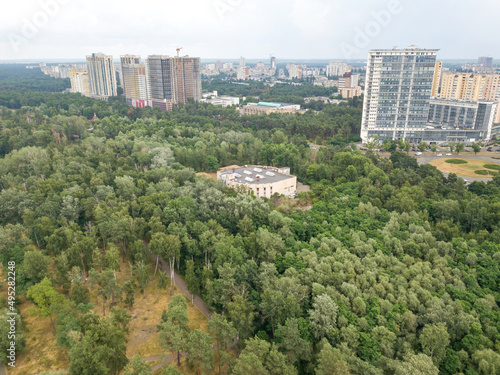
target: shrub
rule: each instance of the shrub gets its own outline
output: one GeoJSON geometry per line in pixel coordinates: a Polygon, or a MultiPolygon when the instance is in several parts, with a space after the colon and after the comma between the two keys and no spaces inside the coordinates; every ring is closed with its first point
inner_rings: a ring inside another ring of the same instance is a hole
{"type": "Polygon", "coordinates": [[[500,164],[485,164],[484,167],[485,168],[487,169],[500,170],[500,164]]]}
{"type": "Polygon", "coordinates": [[[467,164],[468,162],[468,161],[461,159],[448,159],[444,162],[452,164],[467,164]]]}

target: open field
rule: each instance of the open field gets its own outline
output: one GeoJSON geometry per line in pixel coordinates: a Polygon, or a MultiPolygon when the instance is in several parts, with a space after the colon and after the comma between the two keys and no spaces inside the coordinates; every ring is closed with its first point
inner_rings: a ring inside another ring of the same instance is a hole
{"type": "Polygon", "coordinates": [[[446,173],[454,173],[458,175],[463,177],[480,178],[486,178],[491,176],[483,176],[474,172],[477,170],[488,170],[494,172],[496,171],[492,169],[488,169],[485,165],[493,163],[484,160],[468,158],[461,158],[455,157],[454,159],[464,160],[468,163],[464,164],[452,164],[445,162],[451,158],[436,159],[431,161],[430,164],[438,168],[441,172],[446,173]]]}
{"type": "MultiPolygon", "coordinates": [[[[26,326],[26,347],[23,353],[18,355],[15,369],[7,368],[7,375],[32,375],[43,371],[68,369],[69,365],[66,350],[57,345],[55,335],[52,330],[49,318],[40,318],[33,304],[21,298],[23,302],[19,307],[26,326]]],[[[129,326],[130,332],[128,336],[127,351],[127,357],[131,360],[136,353],[142,358],[154,357],[166,354],[160,347],[157,340],[158,334],[155,327],[160,323],[162,310],[168,308],[168,304],[171,300],[169,289],[158,292],[156,279],[149,284],[146,290],[146,299],[140,292],[136,293],[134,306],[128,313],[132,316],[129,326]]],[[[205,316],[194,306],[188,301],[189,324],[191,329],[200,329],[206,332],[208,322],[205,316]]],[[[130,269],[128,264],[122,263],[121,268],[117,273],[117,279],[120,286],[130,277],[130,269]]],[[[97,290],[92,290],[91,295],[91,301],[94,305],[94,310],[98,315],[102,316],[103,311],[101,299],[97,297],[97,290]]],[[[4,283],[0,291],[6,294],[6,283],[4,283]]],[[[109,313],[109,303],[106,307],[106,314],[109,313]]],[[[174,289],[174,294],[180,293],[179,289],[174,289]]],[[[148,363],[154,365],[160,361],[153,361],[148,363]]],[[[118,304],[123,308],[123,304],[118,304]]]]}

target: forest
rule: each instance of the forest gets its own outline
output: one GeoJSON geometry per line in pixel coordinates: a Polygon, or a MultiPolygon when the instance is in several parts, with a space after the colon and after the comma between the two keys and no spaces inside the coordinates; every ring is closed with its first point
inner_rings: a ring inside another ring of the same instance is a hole
{"type": "MultiPolygon", "coordinates": [[[[332,374],[375,375],[500,374],[500,244],[500,177],[467,185],[453,173],[446,177],[432,165],[420,165],[403,150],[393,150],[389,159],[370,151],[362,153],[351,143],[359,140],[361,112],[356,103],[326,106],[322,111],[293,115],[239,116],[236,110],[192,102],[171,112],[126,107],[119,99],[103,102],[69,94],[21,91],[0,91],[0,260],[7,274],[12,261],[16,263],[16,301],[1,295],[0,360],[7,363],[6,314],[24,303],[32,302],[41,318],[49,319],[59,346],[66,349],[70,374],[152,374],[150,366],[137,358],[126,358],[125,348],[130,320],[129,310],[141,297],[152,278],[169,278],[155,269],[160,256],[185,278],[191,296],[176,295],[158,318],[158,343],[177,360],[161,374],[179,374],[189,370],[201,374],[332,374]],[[210,173],[230,164],[288,166],[299,181],[312,187],[295,200],[280,196],[264,199],[230,189],[198,172],[210,173]],[[205,331],[188,329],[186,309],[193,295],[201,296],[213,314],[205,331]],[[132,277],[121,285],[114,276],[123,260],[130,264],[132,277]],[[91,291],[98,291],[99,305],[88,304],[91,291]],[[186,363],[179,366],[180,353],[185,352],[186,363]]],[[[16,315],[19,338],[31,335],[23,329],[24,315],[16,315]]],[[[23,351],[21,338],[16,349],[23,351]]]]}

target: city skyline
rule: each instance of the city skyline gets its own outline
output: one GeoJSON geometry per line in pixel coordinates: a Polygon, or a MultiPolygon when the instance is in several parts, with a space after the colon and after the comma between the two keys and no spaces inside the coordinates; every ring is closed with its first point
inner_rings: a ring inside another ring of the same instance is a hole
{"type": "Polygon", "coordinates": [[[0,60],[47,59],[78,59],[89,50],[98,51],[115,56],[133,53],[144,56],[160,53],[173,55],[176,47],[183,47],[186,54],[211,59],[237,59],[239,55],[251,59],[263,59],[271,54],[282,60],[296,59],[365,60],[369,50],[397,46],[401,48],[414,45],[440,49],[441,59],[474,59],[480,56],[493,56],[500,45],[499,41],[486,35],[495,35],[495,12],[500,6],[491,0],[481,0],[475,4],[474,18],[470,18],[465,1],[436,3],[425,0],[421,2],[392,0],[388,1],[363,1],[355,5],[345,1],[303,0],[266,2],[259,0],[225,0],[203,1],[193,0],[182,3],[156,5],[155,12],[149,11],[152,3],[146,2],[138,6],[132,3],[112,1],[98,3],[94,0],[83,3],[70,0],[28,0],[22,3],[8,3],[0,16],[0,60]],[[460,19],[466,19],[471,27],[463,28],[460,19]],[[458,22],[448,22],[445,30],[442,26],[445,20],[454,19],[458,22]]]}

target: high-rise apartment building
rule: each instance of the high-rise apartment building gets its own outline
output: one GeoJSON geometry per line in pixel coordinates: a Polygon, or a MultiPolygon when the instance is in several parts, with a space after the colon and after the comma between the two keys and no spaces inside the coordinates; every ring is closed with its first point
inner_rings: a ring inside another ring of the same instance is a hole
{"type": "Polygon", "coordinates": [[[90,92],[89,83],[88,73],[86,69],[82,69],[80,70],[70,70],[69,76],[71,83],[71,92],[76,93],[80,93],[85,96],[90,96],[90,92]]]}
{"type": "Polygon", "coordinates": [[[361,130],[361,137],[365,143],[375,135],[382,139],[404,139],[417,143],[421,141],[422,137],[418,132],[426,129],[427,124],[437,51],[436,49],[422,49],[412,46],[405,49],[379,50],[370,50],[368,58],[361,130]]]}
{"type": "Polygon", "coordinates": [[[241,67],[246,65],[245,60],[245,58],[244,57],[240,57],[240,62],[239,66],[241,67]]]}
{"type": "Polygon", "coordinates": [[[444,98],[464,100],[475,101],[481,100],[492,101],[500,99],[500,74],[484,74],[462,73],[451,72],[443,74],[441,89],[439,97],[444,98]]]}
{"type": "Polygon", "coordinates": [[[90,96],[105,100],[110,96],[117,96],[117,83],[115,67],[113,62],[113,58],[111,55],[107,55],[100,53],[94,53],[87,57],[87,62],[90,94],[90,96]]]}
{"type": "Polygon", "coordinates": [[[237,72],[237,79],[240,80],[248,80],[249,78],[249,67],[245,66],[239,66],[237,72]]]}
{"type": "Polygon", "coordinates": [[[478,65],[480,65],[486,68],[491,68],[493,65],[493,58],[491,57],[479,57],[478,60],[478,65]]]}
{"type": "Polygon", "coordinates": [[[330,62],[326,67],[326,75],[330,77],[330,76],[334,76],[341,77],[346,73],[351,71],[351,67],[346,63],[342,62],[330,62]]]}
{"type": "Polygon", "coordinates": [[[201,98],[201,79],[200,58],[196,57],[172,57],[160,55],[150,55],[146,61],[146,67],[149,89],[149,94],[152,99],[164,99],[170,101],[175,104],[182,103],[186,103],[190,98],[198,102],[201,98]]]}
{"type": "Polygon", "coordinates": [[[277,67],[276,62],[276,57],[272,56],[270,58],[270,67],[272,70],[276,70],[277,67]]]}
{"type": "Polygon", "coordinates": [[[298,79],[302,79],[303,75],[303,68],[301,65],[289,64],[288,63],[287,67],[289,75],[290,78],[293,79],[297,78],[298,79]]]}
{"type": "Polygon", "coordinates": [[[90,96],[97,98],[106,100],[110,96],[117,96],[117,85],[115,69],[112,56],[99,53],[94,53],[86,57],[87,61],[88,72],[90,92],[90,96]]]}
{"type": "Polygon", "coordinates": [[[146,68],[145,64],[141,64],[141,57],[134,55],[124,55],[120,57],[122,74],[122,84],[126,98],[129,99],[149,99],[149,93],[147,81],[146,68]]]}

